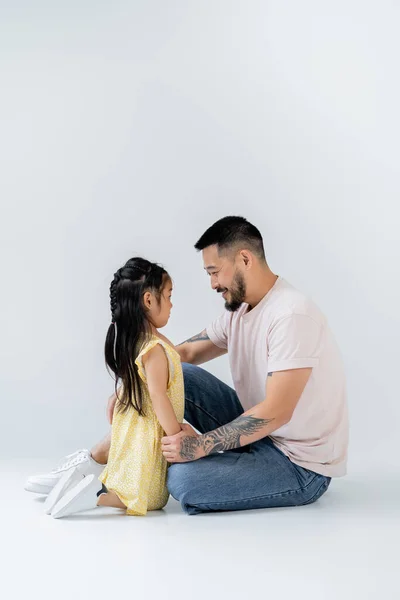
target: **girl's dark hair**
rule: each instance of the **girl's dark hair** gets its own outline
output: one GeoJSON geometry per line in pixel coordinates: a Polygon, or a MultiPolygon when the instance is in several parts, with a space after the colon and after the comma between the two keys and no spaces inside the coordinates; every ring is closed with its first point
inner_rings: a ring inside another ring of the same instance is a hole
{"type": "Polygon", "coordinates": [[[151,335],[151,328],[143,301],[144,291],[151,291],[160,304],[162,291],[170,278],[166,270],[159,265],[139,257],[129,259],[126,264],[116,272],[110,286],[110,299],[112,322],[108,329],[105,344],[105,359],[107,367],[111,370],[115,377],[115,389],[118,399],[119,410],[125,412],[131,405],[140,415],[144,415],[142,386],[141,381],[135,361],[143,344],[151,335]],[[118,397],[117,386],[122,381],[122,393],[118,397]]]}

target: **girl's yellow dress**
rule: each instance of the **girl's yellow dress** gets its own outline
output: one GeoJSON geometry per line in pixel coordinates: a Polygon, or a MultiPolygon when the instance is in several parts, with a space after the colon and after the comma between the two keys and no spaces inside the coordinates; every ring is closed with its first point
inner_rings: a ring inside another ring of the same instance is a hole
{"type": "Polygon", "coordinates": [[[142,359],[157,343],[164,348],[168,360],[169,374],[167,394],[172,404],[177,420],[181,423],[184,417],[184,384],[180,356],[172,346],[157,336],[153,337],[143,345],[135,362],[140,376],[143,382],[143,405],[145,416],[140,416],[131,405],[125,413],[120,413],[116,404],[113,417],[111,446],[108,463],[99,479],[110,490],[114,491],[127,507],[127,515],[145,515],[148,510],[162,509],[167,503],[169,496],[166,483],[168,464],[161,451],[161,439],[165,434],[155,414],[149,394],[142,359]]]}

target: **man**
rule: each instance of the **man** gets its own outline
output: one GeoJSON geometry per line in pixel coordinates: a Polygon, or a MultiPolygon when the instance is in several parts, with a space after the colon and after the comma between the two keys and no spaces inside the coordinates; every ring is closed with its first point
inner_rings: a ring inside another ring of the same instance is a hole
{"type": "MultiPolygon", "coordinates": [[[[300,505],[314,502],[327,490],[332,477],[343,476],[346,471],[348,428],[345,377],[340,353],[324,316],[314,304],[282,278],[273,273],[266,262],[262,237],[257,228],[241,217],[226,217],[213,224],[196,243],[195,248],[203,253],[204,267],[211,280],[211,288],[221,294],[225,301],[225,312],[200,334],[177,346],[183,365],[185,384],[185,418],[200,434],[186,424],[178,435],[163,438],[163,453],[170,465],[168,472],[168,489],[187,514],[206,512],[300,505]],[[197,366],[228,353],[235,390],[197,366]]],[[[69,462],[46,476],[31,477],[25,489],[48,493],[66,468],[74,467],[77,479],[89,473],[99,474],[107,459],[110,440],[110,435],[89,453],[83,450],[68,457],[69,462]]],[[[110,423],[115,400],[114,395],[109,399],[108,412],[110,423]]]]}

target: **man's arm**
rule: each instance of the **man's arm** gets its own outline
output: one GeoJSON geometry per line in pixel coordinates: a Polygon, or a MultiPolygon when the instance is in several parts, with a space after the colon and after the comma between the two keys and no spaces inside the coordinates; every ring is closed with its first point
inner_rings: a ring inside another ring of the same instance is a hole
{"type": "Polygon", "coordinates": [[[209,338],[206,329],[196,335],[175,347],[181,358],[181,362],[190,363],[196,365],[202,364],[227,353],[227,349],[222,349],[215,345],[209,338]]]}
{"type": "Polygon", "coordinates": [[[163,452],[168,462],[183,462],[195,460],[216,452],[235,449],[262,439],[289,422],[312,372],[312,368],[305,368],[275,372],[268,377],[266,399],[231,422],[219,428],[204,434],[196,436],[185,436],[182,432],[176,436],[176,440],[167,438],[163,439],[163,452]]]}

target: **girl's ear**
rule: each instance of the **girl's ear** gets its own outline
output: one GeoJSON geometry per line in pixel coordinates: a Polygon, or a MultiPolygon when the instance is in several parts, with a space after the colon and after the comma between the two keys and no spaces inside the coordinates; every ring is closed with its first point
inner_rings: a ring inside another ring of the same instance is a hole
{"type": "Polygon", "coordinates": [[[143,298],[144,306],[148,309],[152,308],[151,307],[152,302],[151,293],[147,291],[144,295],[143,298]]]}

